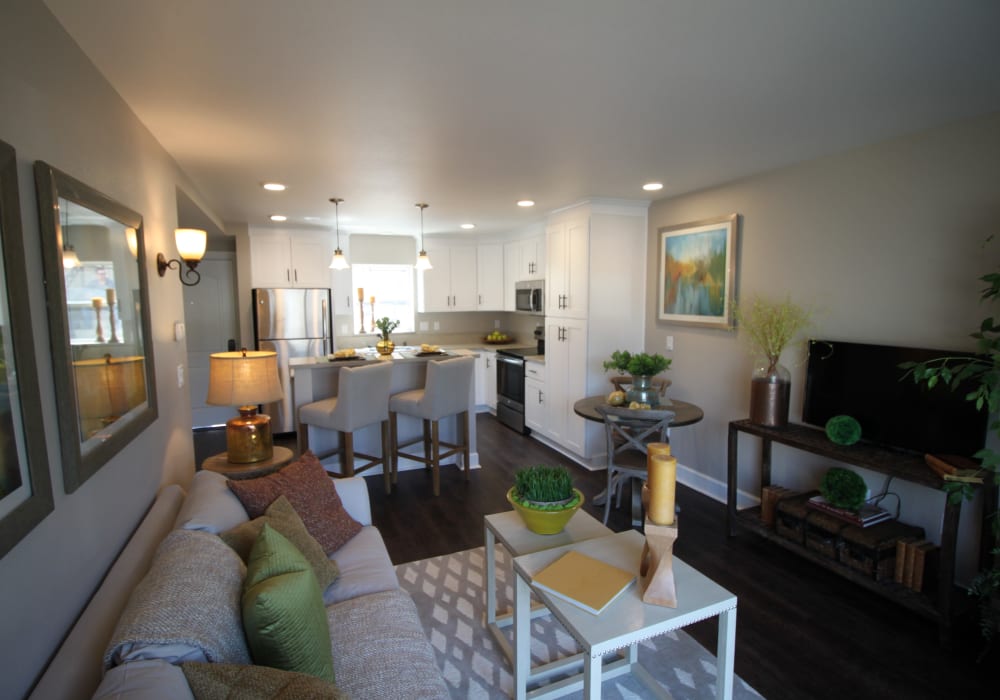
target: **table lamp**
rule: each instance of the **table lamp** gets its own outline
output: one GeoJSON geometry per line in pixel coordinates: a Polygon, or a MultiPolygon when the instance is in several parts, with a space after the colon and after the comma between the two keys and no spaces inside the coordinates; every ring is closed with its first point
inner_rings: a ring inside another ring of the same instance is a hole
{"type": "Polygon", "coordinates": [[[239,415],[226,422],[227,453],[229,462],[243,464],[269,460],[273,455],[273,442],[269,415],[257,413],[257,405],[272,402],[284,397],[278,374],[277,355],[274,351],[249,351],[243,349],[237,352],[223,352],[210,354],[209,385],[206,403],[210,405],[231,406],[238,407],[239,415]]]}

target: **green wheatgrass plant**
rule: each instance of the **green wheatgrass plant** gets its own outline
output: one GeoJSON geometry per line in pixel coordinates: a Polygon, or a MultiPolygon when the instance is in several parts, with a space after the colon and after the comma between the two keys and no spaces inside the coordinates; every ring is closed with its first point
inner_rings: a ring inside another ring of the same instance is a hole
{"type": "Polygon", "coordinates": [[[536,465],[518,470],[515,474],[513,498],[522,505],[528,505],[542,509],[561,509],[575,506],[579,498],[572,486],[572,480],[567,468],[559,466],[536,465]],[[556,503],[550,506],[538,506],[539,503],[556,503]],[[568,499],[574,499],[567,503],[558,503],[568,499]]]}
{"type": "Polygon", "coordinates": [[[739,326],[746,332],[748,341],[755,352],[768,360],[768,373],[774,372],[784,349],[795,337],[801,331],[811,324],[812,313],[787,299],[781,302],[774,302],[758,298],[753,301],[749,308],[739,307],[734,310],[739,326]]]}

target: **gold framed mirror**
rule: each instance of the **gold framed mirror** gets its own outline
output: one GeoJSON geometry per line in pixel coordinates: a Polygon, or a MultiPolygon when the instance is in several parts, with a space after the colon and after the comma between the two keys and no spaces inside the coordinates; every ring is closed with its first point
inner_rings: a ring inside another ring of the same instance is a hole
{"type": "Polygon", "coordinates": [[[65,491],[72,492],[157,418],[157,410],[142,221],[141,215],[44,162],[36,162],[35,166],[54,378],[56,384],[65,491]]]}

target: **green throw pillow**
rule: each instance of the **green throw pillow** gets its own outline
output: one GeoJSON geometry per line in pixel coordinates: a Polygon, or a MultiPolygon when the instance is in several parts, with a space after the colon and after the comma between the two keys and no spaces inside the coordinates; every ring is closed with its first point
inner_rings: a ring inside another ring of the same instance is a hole
{"type": "Polygon", "coordinates": [[[317,578],[322,592],[340,576],[337,564],[326,556],[321,545],[311,536],[300,518],[286,497],[282,494],[267,509],[264,515],[236,526],[220,535],[224,542],[234,549],[241,558],[246,562],[264,524],[268,524],[288,539],[308,560],[317,578]]]}
{"type": "Polygon", "coordinates": [[[325,610],[318,582],[306,558],[282,535],[266,523],[250,553],[242,599],[243,624],[252,658],[256,664],[317,676],[332,683],[334,679],[331,643],[325,610]]]}

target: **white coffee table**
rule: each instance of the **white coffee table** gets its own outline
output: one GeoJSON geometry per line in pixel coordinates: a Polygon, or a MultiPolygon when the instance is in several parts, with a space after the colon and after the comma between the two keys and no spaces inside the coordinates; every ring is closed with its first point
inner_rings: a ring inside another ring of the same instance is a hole
{"type": "Polygon", "coordinates": [[[672,560],[678,599],[677,609],[642,603],[638,580],[599,615],[595,615],[571,603],[530,586],[532,576],[570,550],[575,550],[624,569],[637,572],[645,537],[635,530],[519,556],[514,559],[515,582],[514,629],[515,662],[515,691],[517,699],[558,697],[582,688],[586,698],[600,698],[602,679],[630,672],[659,697],[668,697],[638,661],[637,644],[642,641],[714,616],[719,616],[717,655],[717,699],[730,700],[733,689],[737,597],[676,557],[672,560]],[[527,686],[532,676],[530,665],[530,594],[532,589],[584,650],[584,673],[528,692],[527,686]],[[602,667],[602,658],[605,654],[626,649],[621,659],[602,667]]]}
{"type": "MultiPolygon", "coordinates": [[[[493,635],[501,650],[513,666],[514,659],[513,648],[499,629],[512,624],[513,617],[511,613],[497,614],[496,573],[495,546],[497,542],[503,545],[512,557],[528,554],[589,539],[607,536],[614,533],[598,520],[582,510],[577,511],[562,532],[552,535],[541,535],[531,532],[514,510],[485,516],[486,592],[487,627],[493,635]]],[[[544,614],[548,611],[540,605],[535,614],[544,614]]]]}

